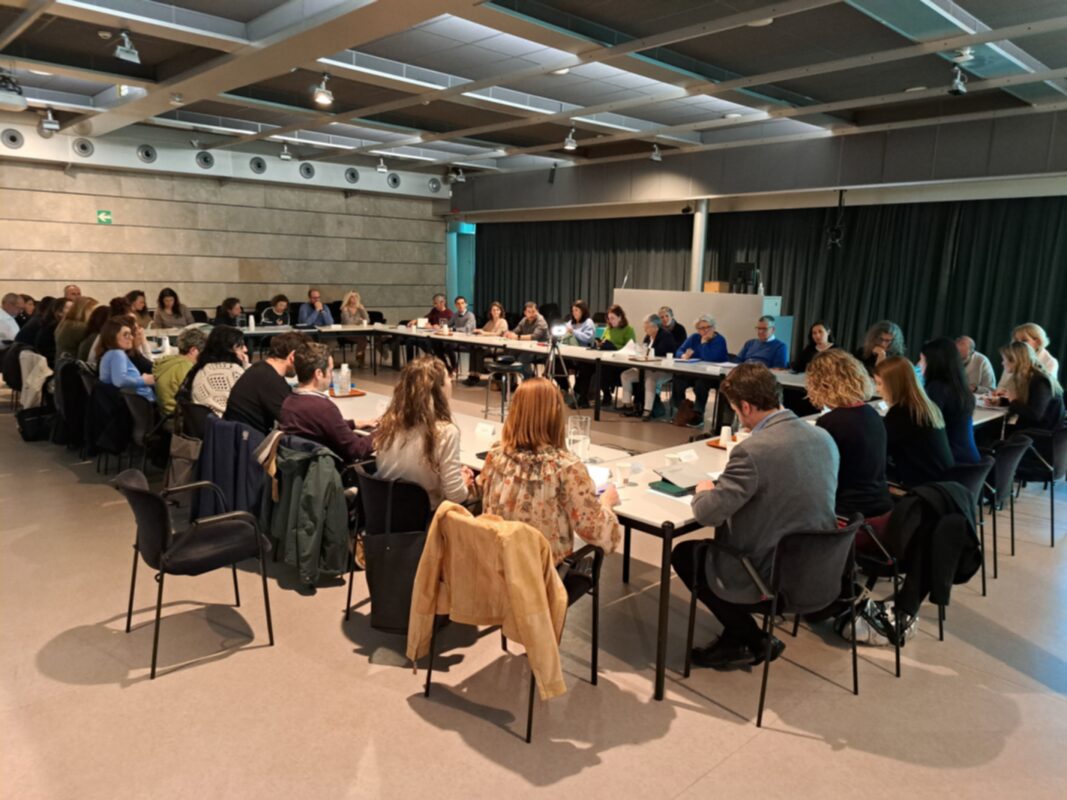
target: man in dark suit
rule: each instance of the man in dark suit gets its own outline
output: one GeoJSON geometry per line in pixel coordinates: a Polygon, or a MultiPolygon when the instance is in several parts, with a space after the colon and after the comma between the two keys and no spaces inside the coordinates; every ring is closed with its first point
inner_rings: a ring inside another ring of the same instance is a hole
{"type": "MultiPolygon", "coordinates": [[[[797,418],[793,412],[780,408],[780,386],[769,369],[761,363],[744,363],[733,369],[720,387],[740,421],[752,434],[733,448],[727,466],[716,483],[707,480],[698,484],[692,505],[696,519],[703,525],[717,528],[715,539],[748,557],[766,583],[770,583],[773,554],[778,541],[789,532],[833,529],[836,523],[834,510],[839,454],[831,437],[824,431],[797,418]]],[[[764,634],[751,615],[762,597],[739,559],[724,551],[710,548],[705,563],[695,570],[695,551],[698,541],[680,543],[672,553],[672,566],[688,587],[697,571],[697,595],[723,625],[723,633],[713,644],[693,650],[694,663],[719,670],[762,663],[768,636],[772,636],[771,661],[778,657],[786,646],[771,634],[764,634]]]]}

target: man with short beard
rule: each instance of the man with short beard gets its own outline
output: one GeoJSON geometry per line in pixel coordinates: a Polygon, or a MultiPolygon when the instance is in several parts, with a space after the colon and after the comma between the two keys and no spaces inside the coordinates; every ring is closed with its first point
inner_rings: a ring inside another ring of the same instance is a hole
{"type": "Polygon", "coordinates": [[[310,340],[306,335],[298,332],[288,332],[272,337],[266,358],[251,366],[238,380],[231,391],[227,404],[224,419],[246,424],[265,434],[272,429],[281,411],[282,404],[292,391],[286,379],[295,376],[293,361],[295,350],[303,343],[310,340]]]}

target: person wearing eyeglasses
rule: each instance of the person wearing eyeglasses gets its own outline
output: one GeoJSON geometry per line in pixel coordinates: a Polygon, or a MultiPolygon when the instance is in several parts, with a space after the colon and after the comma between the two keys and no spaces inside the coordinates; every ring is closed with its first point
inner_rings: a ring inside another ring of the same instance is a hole
{"type": "Polygon", "coordinates": [[[775,339],[775,317],[766,315],[760,317],[755,327],[757,338],[746,341],[741,350],[734,359],[736,363],[756,362],[761,363],[771,369],[785,370],[789,367],[788,348],[785,342],[775,339]]]}
{"type": "Polygon", "coordinates": [[[864,365],[873,377],[878,364],[888,358],[904,355],[906,348],[903,332],[898,324],[888,320],[882,320],[872,325],[868,330],[865,336],[863,345],[853,353],[864,365]]]}
{"type": "Polygon", "coordinates": [[[302,304],[299,310],[298,319],[298,324],[319,327],[334,325],[334,321],[329,307],[323,303],[320,291],[316,288],[311,288],[308,293],[308,301],[302,304]]]}
{"type": "MultiPolygon", "coordinates": [[[[709,314],[703,314],[695,321],[695,332],[685,339],[675,352],[675,358],[684,361],[696,360],[711,363],[721,363],[729,361],[728,346],[726,338],[717,332],[715,318],[709,314]]],[[[672,397],[677,408],[673,424],[680,426],[702,427],[703,423],[703,416],[712,384],[712,380],[677,374],[672,382],[672,397]],[[686,399],[686,390],[693,386],[695,397],[695,403],[686,399]]]]}
{"type": "Polygon", "coordinates": [[[157,399],[153,388],[155,380],[151,373],[141,373],[127,354],[134,348],[134,333],[126,318],[116,317],[108,320],[101,330],[99,347],[103,350],[99,363],[99,374],[101,382],[119,388],[134,388],[139,395],[154,403],[157,399]]]}

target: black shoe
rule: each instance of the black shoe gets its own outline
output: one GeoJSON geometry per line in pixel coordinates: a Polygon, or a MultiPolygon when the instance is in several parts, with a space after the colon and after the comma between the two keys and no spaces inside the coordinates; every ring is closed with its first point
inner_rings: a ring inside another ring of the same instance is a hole
{"type": "Polygon", "coordinates": [[[747,645],[721,637],[710,645],[703,648],[695,648],[692,652],[692,663],[698,666],[720,670],[730,670],[744,667],[753,663],[754,654],[747,645]]]}
{"type": "Polygon", "coordinates": [[[692,428],[702,428],[704,425],[704,420],[702,416],[698,416],[688,423],[687,422],[687,427],[692,428]]]}
{"type": "Polygon", "coordinates": [[[579,400],[577,403],[577,409],[588,409],[591,407],[590,403],[586,400],[579,400]]]}
{"type": "Polygon", "coordinates": [[[463,381],[466,386],[470,386],[472,387],[480,385],[480,378],[470,375],[463,381]]]}
{"type": "Polygon", "coordinates": [[[570,396],[565,396],[565,402],[568,407],[575,410],[578,406],[578,401],[574,398],[570,396]]]}
{"type": "MultiPolygon", "coordinates": [[[[769,662],[775,661],[784,652],[786,645],[781,641],[772,635],[770,636],[771,644],[769,662]]],[[[754,658],[751,662],[751,665],[755,666],[763,663],[766,651],[766,637],[759,648],[755,653],[754,658]]]]}
{"type": "Polygon", "coordinates": [[[640,418],[642,422],[649,422],[653,421],[653,416],[651,411],[646,411],[641,414],[640,418]]]}

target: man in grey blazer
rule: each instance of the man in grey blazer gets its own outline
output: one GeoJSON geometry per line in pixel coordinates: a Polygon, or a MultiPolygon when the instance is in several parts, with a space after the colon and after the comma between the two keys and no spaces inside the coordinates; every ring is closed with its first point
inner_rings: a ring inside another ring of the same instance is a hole
{"type": "MultiPolygon", "coordinates": [[[[780,539],[790,532],[832,530],[836,524],[834,506],[840,455],[831,437],[825,431],[798,419],[793,412],[780,408],[780,388],[771,370],[759,363],[746,363],[734,368],[720,386],[742,425],[752,431],[750,436],[733,448],[727,466],[716,483],[707,480],[697,485],[692,505],[696,519],[705,526],[716,527],[716,540],[747,556],[766,583],[770,583],[773,552],[780,539]]],[[[676,545],[671,558],[674,569],[690,589],[696,572],[699,597],[723,625],[723,633],[713,644],[693,651],[693,663],[722,670],[763,662],[767,634],[772,638],[771,661],[778,657],[786,646],[776,638],[765,633],[750,615],[761,598],[740,560],[726,552],[711,548],[703,566],[694,563],[697,540],[676,545]]]]}

